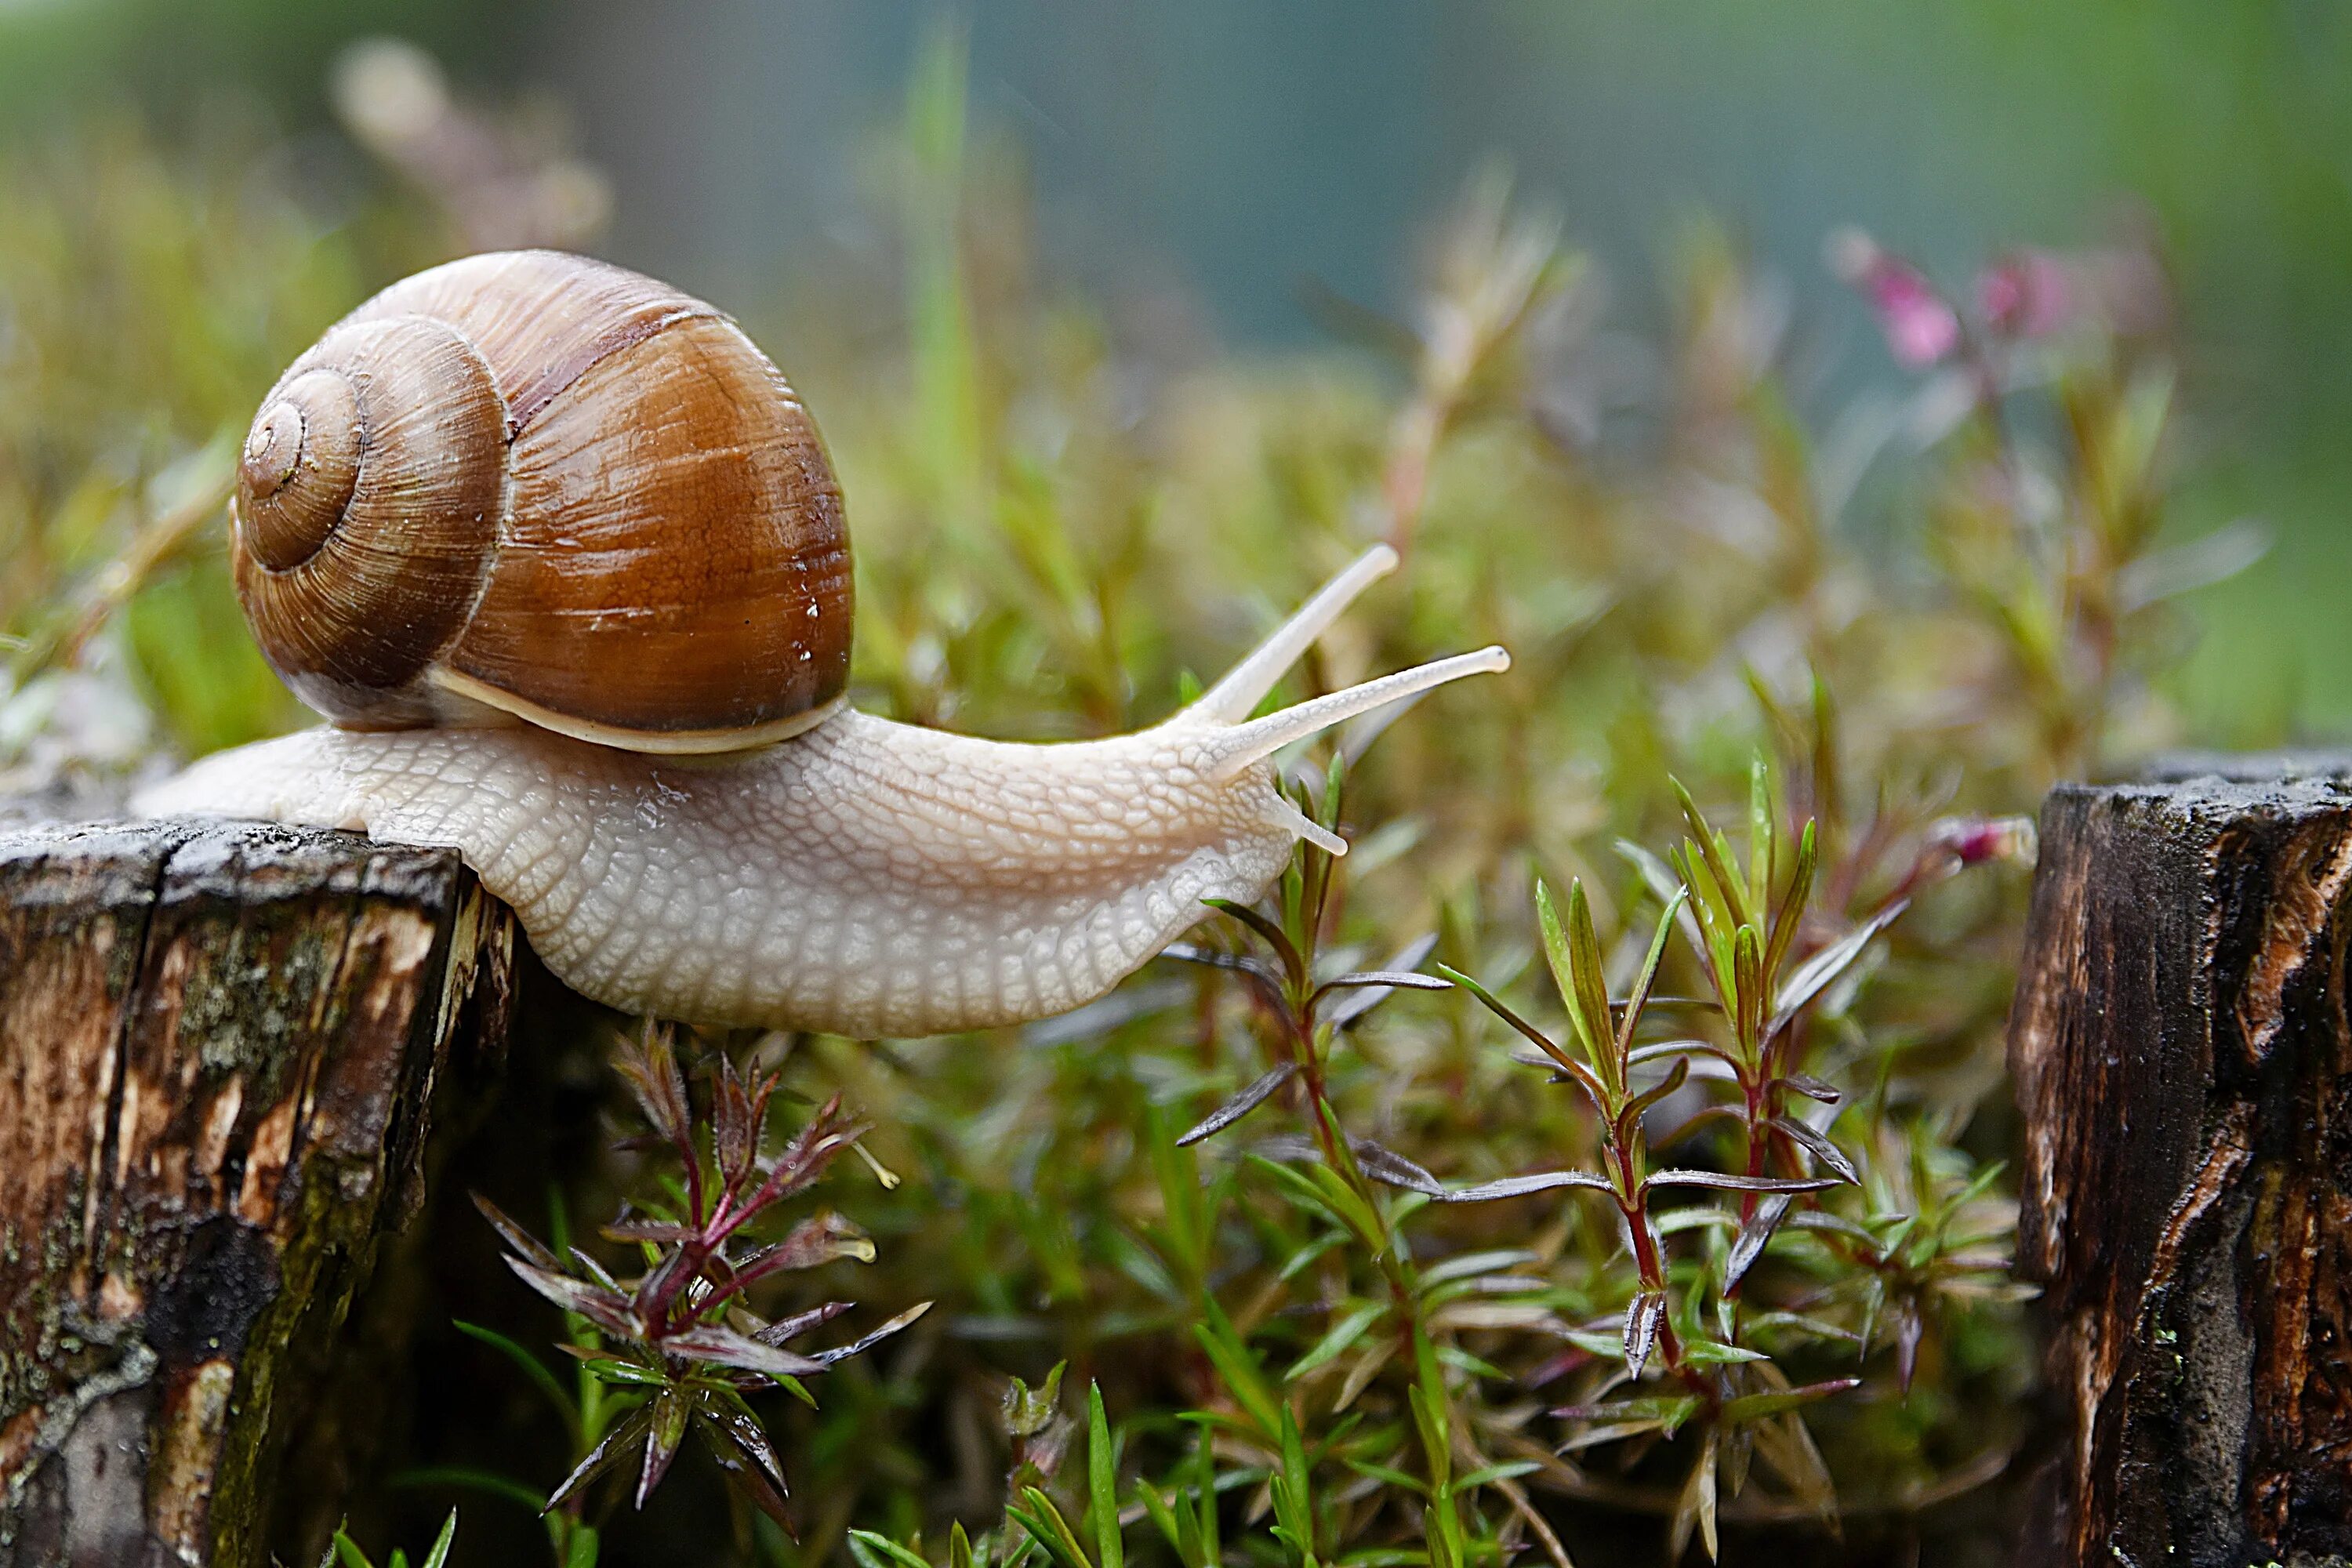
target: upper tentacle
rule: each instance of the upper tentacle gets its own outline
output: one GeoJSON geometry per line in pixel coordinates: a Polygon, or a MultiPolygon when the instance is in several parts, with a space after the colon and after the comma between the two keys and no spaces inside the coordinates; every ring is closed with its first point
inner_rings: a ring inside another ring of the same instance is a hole
{"type": "Polygon", "coordinates": [[[1368,587],[1395,568],[1400,559],[1393,549],[1382,543],[1366,552],[1330,581],[1177,718],[1189,722],[1235,724],[1246,720],[1283,675],[1368,587]]]}

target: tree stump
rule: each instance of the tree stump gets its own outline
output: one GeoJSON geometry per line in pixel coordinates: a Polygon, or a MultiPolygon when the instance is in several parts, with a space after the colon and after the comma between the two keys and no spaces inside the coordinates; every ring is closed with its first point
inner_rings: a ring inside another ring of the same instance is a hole
{"type": "Polygon", "coordinates": [[[453,852],[379,846],[350,835],[227,823],[16,828],[0,834],[0,1566],[260,1563],[288,1440],[329,1374],[334,1338],[379,1245],[419,1205],[426,1134],[495,1073],[505,1040],[514,947],[511,915],[484,894],[453,852]]]}
{"type": "Polygon", "coordinates": [[[2187,760],[2136,785],[2061,787],[2043,808],[2042,851],[2008,1050],[2026,1131],[2019,1268],[2047,1287],[2052,1397],[2063,1408],[2066,1447],[2043,1475],[2022,1563],[2085,1565],[2341,1563],[2352,1548],[2352,1021],[2347,1021],[2346,948],[2352,936],[2352,774],[2346,759],[2187,760]]]}

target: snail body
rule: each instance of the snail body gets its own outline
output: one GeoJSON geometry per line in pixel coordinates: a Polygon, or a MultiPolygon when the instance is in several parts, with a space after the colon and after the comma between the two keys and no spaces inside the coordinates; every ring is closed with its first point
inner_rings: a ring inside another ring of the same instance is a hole
{"type": "Polygon", "coordinates": [[[1345,851],[1275,787],[1274,752],[1325,728],[1509,661],[1499,647],[1439,660],[1256,719],[1249,717],[1291,663],[1396,556],[1381,547],[1360,558],[1200,700],[1156,727],[1109,740],[1024,746],[897,723],[844,708],[850,597],[839,499],[812,425],[767,361],[708,306],[602,264],[529,252],[451,265],[388,289],[329,333],[266,400],[246,450],[234,520],[236,574],[258,640],[289,683],[335,723],[205,758],[134,803],[147,815],[207,813],[362,830],[383,839],[454,846],[518,917],[550,969],[583,994],[624,1008],[703,1022],[822,1029],[859,1037],[940,1033],[1046,1016],[1099,996],[1201,918],[1203,898],[1258,899],[1304,837],[1345,851]],[[405,455],[452,430],[445,455],[392,480],[365,471],[380,440],[405,455]],[[416,553],[429,592],[402,611],[393,566],[416,553]],[[532,434],[548,411],[576,428],[549,461],[532,434]],[[324,524],[278,498],[364,500],[324,524]],[[331,567],[353,572],[314,612],[300,598],[331,567]],[[444,376],[455,378],[446,407],[398,403],[444,376]],[[361,457],[347,480],[337,430],[358,432],[361,457]],[[699,338],[641,361],[646,345],[682,331],[699,338]],[[362,623],[355,654],[332,633],[336,616],[362,623]],[[495,484],[458,472],[487,453],[495,484]]]}

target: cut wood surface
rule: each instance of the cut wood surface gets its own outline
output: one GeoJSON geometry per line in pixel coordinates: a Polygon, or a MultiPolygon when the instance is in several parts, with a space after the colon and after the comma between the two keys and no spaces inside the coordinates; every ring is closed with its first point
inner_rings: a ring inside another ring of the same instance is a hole
{"type": "Polygon", "coordinates": [[[381,846],[350,835],[229,823],[16,827],[0,832],[0,1568],[56,1564],[261,1563],[285,1444],[325,1376],[338,1329],[382,1239],[420,1203],[425,1139],[449,1102],[489,1079],[505,1044],[514,947],[512,921],[450,852],[381,846]]]}
{"type": "Polygon", "coordinates": [[[2342,758],[2187,759],[2135,785],[2061,787],[2042,812],[2041,860],[2008,1048],[2026,1133],[2019,1268],[2049,1289],[2052,1396],[2063,1412],[2065,1448],[2043,1473],[2021,1563],[2226,1565],[2336,1563],[2352,1548],[2352,1041],[2347,1011],[2347,893],[2352,893],[2352,790],[2342,758]]]}

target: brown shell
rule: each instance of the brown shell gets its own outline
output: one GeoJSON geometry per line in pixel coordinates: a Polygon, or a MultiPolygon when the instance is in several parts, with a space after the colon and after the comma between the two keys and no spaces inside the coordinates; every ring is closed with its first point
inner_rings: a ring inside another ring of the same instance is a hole
{"type": "Polygon", "coordinates": [[[362,305],[291,366],[261,406],[245,449],[236,505],[235,565],[239,591],[265,654],[307,702],[355,728],[428,723],[478,701],[583,738],[647,751],[718,751],[773,739],[813,722],[845,687],[852,621],[849,556],[838,489],[815,427],[781,374],[731,321],[704,303],[625,269],[553,252],[477,256],[410,277],[362,305]]]}

